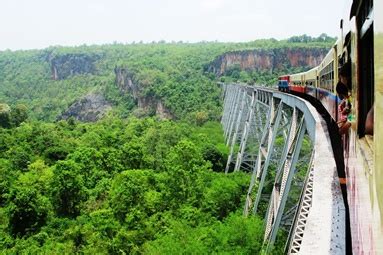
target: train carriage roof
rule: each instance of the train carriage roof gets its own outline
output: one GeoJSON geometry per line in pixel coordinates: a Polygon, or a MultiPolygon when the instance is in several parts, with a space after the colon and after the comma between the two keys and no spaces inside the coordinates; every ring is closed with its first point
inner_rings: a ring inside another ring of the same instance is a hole
{"type": "Polygon", "coordinates": [[[297,80],[301,81],[302,77],[303,74],[304,76],[305,72],[300,72],[302,73],[292,74],[290,75],[290,79],[291,81],[295,81],[297,80]]]}
{"type": "Polygon", "coordinates": [[[305,79],[308,80],[316,79],[317,76],[317,72],[319,68],[317,67],[315,67],[309,70],[305,73],[305,79]]]}

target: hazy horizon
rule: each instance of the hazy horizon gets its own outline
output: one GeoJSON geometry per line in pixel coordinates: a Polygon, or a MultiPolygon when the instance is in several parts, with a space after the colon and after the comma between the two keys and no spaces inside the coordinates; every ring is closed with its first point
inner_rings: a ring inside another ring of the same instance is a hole
{"type": "Polygon", "coordinates": [[[342,18],[347,0],[335,1],[329,0],[315,1],[293,0],[289,1],[277,0],[238,0],[234,2],[227,0],[178,0],[138,1],[108,0],[59,1],[38,0],[34,1],[20,0],[4,0],[0,5],[0,23],[7,24],[0,27],[2,38],[0,42],[0,50],[18,50],[41,49],[53,46],[67,46],[98,45],[118,43],[128,44],[141,41],[145,43],[164,41],[169,43],[182,41],[186,43],[209,42],[247,42],[259,39],[268,39],[273,38],[280,40],[295,36],[306,34],[313,37],[317,37],[323,33],[333,37],[339,36],[339,20],[342,18]]]}

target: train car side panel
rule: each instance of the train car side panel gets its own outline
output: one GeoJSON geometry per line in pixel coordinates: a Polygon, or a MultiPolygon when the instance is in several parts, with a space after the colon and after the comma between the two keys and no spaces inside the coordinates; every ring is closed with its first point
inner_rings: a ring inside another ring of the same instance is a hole
{"type": "Polygon", "coordinates": [[[322,104],[332,117],[334,121],[337,121],[337,111],[338,99],[336,95],[334,89],[336,81],[334,77],[334,68],[335,68],[334,64],[336,60],[336,53],[333,47],[326,56],[320,65],[318,71],[319,81],[317,94],[317,98],[322,104]]]}
{"type": "Polygon", "coordinates": [[[285,76],[280,76],[278,79],[278,90],[281,91],[287,92],[289,91],[289,87],[290,77],[289,75],[283,75],[285,76]]]}
{"type": "Polygon", "coordinates": [[[298,93],[305,93],[305,86],[303,81],[304,79],[304,73],[297,73],[299,74],[294,74],[290,76],[290,80],[289,89],[290,91],[298,93]]]}
{"type": "Polygon", "coordinates": [[[377,253],[383,254],[383,180],[383,121],[380,119],[383,115],[383,1],[374,1],[374,11],[376,14],[374,18],[374,62],[375,88],[374,115],[374,157],[374,165],[372,187],[376,194],[375,199],[376,197],[377,202],[373,204],[373,213],[374,221],[378,224],[374,224],[375,229],[374,229],[377,234],[377,240],[378,242],[376,246],[377,253]]]}
{"type": "Polygon", "coordinates": [[[352,97],[352,111],[349,120],[353,126],[344,138],[344,151],[347,180],[348,199],[350,210],[350,219],[353,254],[383,254],[383,230],[382,226],[383,186],[383,167],[381,158],[383,154],[382,139],[383,126],[378,114],[383,114],[382,96],[383,88],[383,22],[382,18],[383,10],[381,1],[374,1],[375,16],[374,25],[372,25],[372,0],[354,1],[352,15],[356,15],[350,20],[351,32],[351,49],[352,97]],[[365,126],[367,113],[372,106],[374,107],[375,119],[373,136],[366,134],[365,126]],[[375,47],[374,52],[370,51],[375,47]]]}
{"type": "Polygon", "coordinates": [[[315,98],[316,98],[317,94],[316,92],[317,86],[317,73],[318,67],[316,67],[306,72],[305,79],[306,90],[306,94],[307,94],[315,98]]]}

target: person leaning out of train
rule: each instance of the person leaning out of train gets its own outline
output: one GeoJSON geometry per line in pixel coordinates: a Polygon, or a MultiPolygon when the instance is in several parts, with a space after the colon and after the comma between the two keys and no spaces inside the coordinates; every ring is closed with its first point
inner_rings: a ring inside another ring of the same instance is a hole
{"type": "Polygon", "coordinates": [[[342,135],[346,133],[351,126],[351,124],[348,120],[348,115],[350,114],[351,110],[351,99],[347,85],[340,81],[339,81],[336,87],[336,91],[339,97],[342,101],[340,103],[338,107],[338,111],[340,119],[337,123],[339,128],[339,133],[342,135]]]}
{"type": "Polygon", "coordinates": [[[339,81],[345,85],[350,92],[352,90],[351,77],[351,66],[350,62],[347,62],[340,68],[339,73],[339,81]]]}

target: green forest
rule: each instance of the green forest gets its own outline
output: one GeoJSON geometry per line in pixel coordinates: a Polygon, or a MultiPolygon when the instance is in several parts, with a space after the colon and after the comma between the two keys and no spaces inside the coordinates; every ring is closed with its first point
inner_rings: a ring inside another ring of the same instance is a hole
{"type": "Polygon", "coordinates": [[[273,86],[279,74],[305,70],[309,67],[289,67],[273,71],[243,70],[237,66],[232,66],[219,76],[207,70],[215,58],[227,52],[251,50],[329,48],[335,39],[322,35],[317,38],[298,36],[280,41],[272,39],[241,43],[221,43],[217,42],[185,43],[114,44],[101,46],[55,47],[40,50],[0,51],[0,248],[2,254],[222,254],[258,254],[262,252],[263,220],[257,216],[243,217],[242,212],[250,177],[248,173],[223,173],[228,153],[219,121],[222,113],[221,90],[217,82],[243,82],[273,86]],[[76,114],[63,118],[69,107],[89,93],[102,95],[110,108],[96,121],[79,121],[76,114]],[[161,117],[158,112],[159,104],[169,113],[167,118],[161,117]],[[120,86],[133,83],[138,89],[132,92],[129,88],[120,86]],[[123,73],[125,83],[119,83],[118,76],[123,73]]]}

